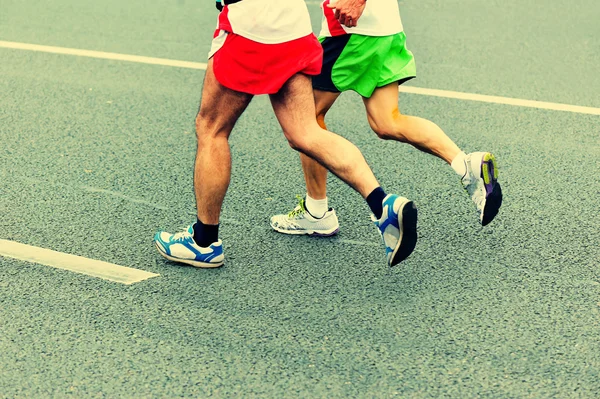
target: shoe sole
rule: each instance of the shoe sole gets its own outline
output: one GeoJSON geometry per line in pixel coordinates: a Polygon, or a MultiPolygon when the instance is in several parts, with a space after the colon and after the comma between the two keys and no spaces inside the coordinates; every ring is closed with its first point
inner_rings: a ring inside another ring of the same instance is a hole
{"type": "Polygon", "coordinates": [[[481,223],[483,227],[491,222],[498,213],[502,203],[502,192],[500,184],[497,182],[498,174],[498,170],[496,160],[494,155],[490,153],[487,153],[483,156],[481,168],[481,177],[484,181],[486,192],[486,202],[484,206],[481,223]]]}
{"type": "Polygon", "coordinates": [[[394,266],[405,260],[414,250],[416,246],[418,236],[417,231],[417,227],[418,211],[413,201],[408,201],[403,206],[399,215],[402,215],[399,219],[399,225],[401,227],[399,240],[392,254],[390,265],[390,267],[394,266]]]}
{"type": "Polygon", "coordinates": [[[280,233],[290,235],[307,235],[313,237],[330,237],[336,235],[339,231],[339,226],[332,230],[323,230],[319,231],[313,230],[284,230],[272,225],[271,226],[274,230],[280,233]]]}
{"type": "Polygon", "coordinates": [[[185,259],[177,258],[171,256],[163,252],[155,242],[156,248],[161,255],[168,260],[179,263],[183,263],[198,268],[217,268],[223,266],[224,260],[219,263],[213,263],[203,262],[185,259]]]}

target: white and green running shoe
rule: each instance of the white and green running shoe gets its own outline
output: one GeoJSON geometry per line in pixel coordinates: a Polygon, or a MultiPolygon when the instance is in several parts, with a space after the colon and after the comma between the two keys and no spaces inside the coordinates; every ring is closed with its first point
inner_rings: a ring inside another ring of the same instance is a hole
{"type": "Polygon", "coordinates": [[[283,214],[272,216],[270,220],[270,225],[275,231],[286,234],[295,235],[300,235],[321,236],[325,237],[335,235],[339,230],[339,223],[334,209],[330,208],[322,218],[316,218],[307,211],[304,202],[304,198],[297,196],[299,203],[292,211],[287,214],[283,214]]]}
{"type": "Polygon", "coordinates": [[[468,193],[475,204],[479,217],[480,223],[484,226],[490,223],[498,213],[502,202],[502,192],[500,184],[497,182],[498,174],[498,170],[495,158],[493,154],[486,152],[475,152],[466,155],[465,160],[466,168],[466,172],[461,180],[464,188],[468,193]]]}

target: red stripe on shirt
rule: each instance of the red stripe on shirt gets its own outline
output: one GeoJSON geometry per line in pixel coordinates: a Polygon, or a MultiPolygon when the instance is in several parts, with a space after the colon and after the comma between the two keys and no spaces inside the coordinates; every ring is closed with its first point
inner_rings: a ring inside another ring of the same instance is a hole
{"type": "Polygon", "coordinates": [[[326,18],[329,30],[332,36],[338,36],[347,34],[347,33],[339,22],[335,17],[334,9],[327,7],[331,0],[325,0],[322,6],[324,11],[324,14],[326,18]]]}
{"type": "Polygon", "coordinates": [[[228,7],[229,6],[225,5],[219,15],[218,21],[219,23],[218,29],[220,30],[224,30],[231,33],[234,33],[230,22],[228,16],[228,7]]]}

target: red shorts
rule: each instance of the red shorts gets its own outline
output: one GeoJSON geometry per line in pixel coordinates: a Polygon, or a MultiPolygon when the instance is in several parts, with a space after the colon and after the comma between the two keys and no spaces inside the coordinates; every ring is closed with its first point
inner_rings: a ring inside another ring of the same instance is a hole
{"type": "Polygon", "coordinates": [[[259,43],[238,35],[221,30],[213,41],[213,71],[218,81],[224,86],[236,91],[256,95],[277,93],[286,82],[295,74],[317,75],[321,72],[323,53],[321,45],[313,34],[294,40],[277,44],[267,44],[259,43]]]}

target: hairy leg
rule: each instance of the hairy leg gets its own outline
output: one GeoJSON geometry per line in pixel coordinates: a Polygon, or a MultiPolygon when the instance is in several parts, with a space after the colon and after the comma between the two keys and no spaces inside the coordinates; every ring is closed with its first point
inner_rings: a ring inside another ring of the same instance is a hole
{"type": "MultiPolygon", "coordinates": [[[[311,158],[300,152],[300,157],[308,194],[311,198],[319,200],[326,198],[327,188],[327,178],[328,170],[311,158]]],[[[314,96],[316,108],[316,114],[317,122],[321,128],[326,129],[325,120],[325,116],[340,94],[318,90],[314,90],[314,96]]]]}
{"type": "Polygon", "coordinates": [[[228,139],[235,124],[250,102],[253,96],[248,94],[236,92],[221,85],[217,80],[213,71],[213,63],[211,58],[208,64],[203,87],[201,104],[196,119],[197,150],[195,162],[194,177],[194,186],[197,208],[197,215],[199,220],[206,224],[218,224],[223,201],[230,182],[231,168],[231,157],[228,139]]]}
{"type": "Polygon", "coordinates": [[[316,112],[310,78],[301,74],[296,74],[286,83],[278,93],[270,96],[271,102],[277,118],[291,147],[314,159],[357,191],[365,198],[379,185],[370,168],[358,148],[345,139],[320,127],[315,118],[316,112]]]}
{"type": "Polygon", "coordinates": [[[372,128],[381,139],[392,140],[409,143],[421,151],[435,155],[450,164],[456,155],[461,152],[458,146],[434,123],[425,119],[401,114],[398,107],[398,83],[392,83],[381,88],[377,88],[371,97],[363,99],[367,112],[368,120],[372,128]]]}

